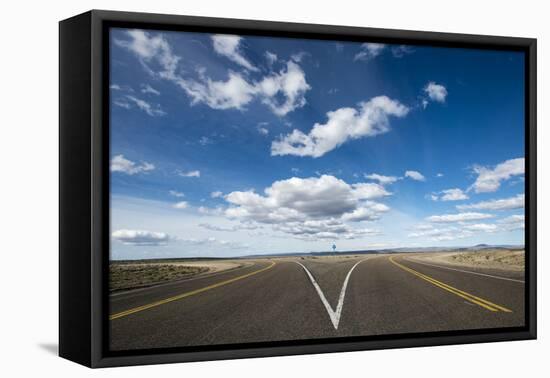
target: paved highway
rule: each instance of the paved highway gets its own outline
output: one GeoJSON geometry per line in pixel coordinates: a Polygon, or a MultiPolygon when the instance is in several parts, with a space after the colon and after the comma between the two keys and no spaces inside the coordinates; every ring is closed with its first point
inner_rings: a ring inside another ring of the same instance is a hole
{"type": "Polygon", "coordinates": [[[521,326],[524,321],[524,284],[522,275],[509,273],[456,267],[431,263],[413,255],[367,255],[362,257],[305,259],[295,258],[255,260],[241,268],[154,287],[113,294],[110,298],[110,318],[111,350],[120,350],[267,341],[438,331],[521,326]]]}

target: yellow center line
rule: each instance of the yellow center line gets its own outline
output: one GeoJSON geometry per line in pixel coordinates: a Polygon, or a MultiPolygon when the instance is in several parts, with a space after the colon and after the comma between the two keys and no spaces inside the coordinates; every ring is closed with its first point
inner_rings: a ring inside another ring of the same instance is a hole
{"type": "Polygon", "coordinates": [[[470,302],[480,306],[490,311],[497,312],[495,311],[509,312],[513,312],[507,308],[494,303],[474,295],[458,289],[454,287],[419,272],[401,264],[394,260],[393,256],[388,259],[393,263],[393,264],[408,272],[417,276],[432,284],[456,295],[470,302]]]}
{"type": "Polygon", "coordinates": [[[161,300],[155,302],[130,309],[117,313],[113,314],[109,316],[109,320],[112,320],[120,318],[155,307],[171,302],[175,301],[198,294],[212,289],[217,288],[242,279],[246,278],[265,271],[272,268],[276,264],[273,260],[270,265],[261,269],[239,276],[214,284],[198,289],[161,300]]]}

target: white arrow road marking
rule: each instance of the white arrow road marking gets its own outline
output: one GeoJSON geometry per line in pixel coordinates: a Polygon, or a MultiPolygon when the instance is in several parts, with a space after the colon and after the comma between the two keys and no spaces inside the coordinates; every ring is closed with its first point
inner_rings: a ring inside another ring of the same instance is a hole
{"type": "Polygon", "coordinates": [[[294,261],[303,268],[317,292],[322,302],[326,309],[332,323],[337,331],[343,307],[346,290],[350,276],[354,269],[362,262],[367,259],[363,259],[355,264],[348,272],[343,284],[339,297],[336,309],[337,310],[333,310],[320,287],[313,276],[310,272],[304,265],[299,262],[294,261]]]}

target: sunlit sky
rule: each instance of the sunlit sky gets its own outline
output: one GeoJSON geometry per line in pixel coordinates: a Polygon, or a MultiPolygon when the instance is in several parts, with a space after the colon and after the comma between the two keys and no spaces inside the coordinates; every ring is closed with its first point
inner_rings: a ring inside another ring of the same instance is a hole
{"type": "Polygon", "coordinates": [[[524,55],[517,52],[294,39],[143,30],[112,29],[110,49],[111,205],[111,258],[116,259],[179,257],[215,257],[330,250],[334,243],[338,251],[405,247],[468,246],[479,244],[524,244],[524,55]]]}

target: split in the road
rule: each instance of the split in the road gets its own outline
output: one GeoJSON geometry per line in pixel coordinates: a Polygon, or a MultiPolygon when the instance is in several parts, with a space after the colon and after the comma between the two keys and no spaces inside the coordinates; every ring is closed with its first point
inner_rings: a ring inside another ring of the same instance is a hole
{"type": "Polygon", "coordinates": [[[337,330],[339,323],[343,307],[346,290],[350,276],[353,271],[364,259],[356,263],[349,271],[346,276],[342,287],[340,293],[337,305],[336,310],[334,310],[326,298],[322,290],[311,273],[304,265],[299,262],[295,262],[303,268],[317,292],[326,310],[335,329],[337,330]]]}

